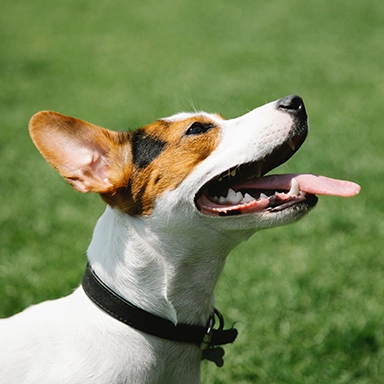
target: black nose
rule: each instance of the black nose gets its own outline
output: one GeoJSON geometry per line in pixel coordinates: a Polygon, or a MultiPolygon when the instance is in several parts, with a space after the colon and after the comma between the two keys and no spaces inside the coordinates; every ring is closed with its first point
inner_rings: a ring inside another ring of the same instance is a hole
{"type": "Polygon", "coordinates": [[[307,116],[303,100],[300,96],[296,95],[289,95],[277,101],[277,108],[288,112],[298,116],[302,118],[307,118],[307,116]]]}

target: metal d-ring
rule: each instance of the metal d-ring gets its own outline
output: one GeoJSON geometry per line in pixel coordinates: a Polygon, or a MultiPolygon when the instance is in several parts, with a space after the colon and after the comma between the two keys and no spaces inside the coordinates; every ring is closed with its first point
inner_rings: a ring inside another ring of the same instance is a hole
{"type": "Polygon", "coordinates": [[[224,319],[222,314],[215,307],[213,313],[210,317],[208,321],[206,332],[204,336],[203,340],[199,348],[203,351],[207,350],[210,346],[210,344],[213,334],[215,322],[215,317],[216,315],[219,321],[219,326],[217,330],[219,331],[223,330],[224,326],[224,319]]]}
{"type": "Polygon", "coordinates": [[[218,308],[214,308],[214,314],[218,317],[219,321],[219,325],[218,330],[223,330],[224,326],[224,320],[223,315],[220,313],[221,312],[216,309],[218,308]]]}

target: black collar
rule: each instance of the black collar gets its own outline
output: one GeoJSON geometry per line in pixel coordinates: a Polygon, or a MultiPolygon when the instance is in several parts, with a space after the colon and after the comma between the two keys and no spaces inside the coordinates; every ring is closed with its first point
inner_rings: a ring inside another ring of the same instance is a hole
{"type": "Polygon", "coordinates": [[[118,295],[105,285],[96,274],[88,263],[87,267],[82,279],[82,286],[85,292],[92,301],[99,307],[114,318],[138,330],[149,334],[155,336],[169,340],[195,344],[203,351],[215,346],[231,343],[236,339],[238,333],[235,328],[224,330],[224,323],[222,315],[216,310],[210,317],[206,327],[194,325],[180,324],[175,325],[171,321],[150,313],[136,306],[118,295]],[[215,321],[214,314],[216,314],[219,319],[220,324],[218,329],[213,329],[215,321]]]}

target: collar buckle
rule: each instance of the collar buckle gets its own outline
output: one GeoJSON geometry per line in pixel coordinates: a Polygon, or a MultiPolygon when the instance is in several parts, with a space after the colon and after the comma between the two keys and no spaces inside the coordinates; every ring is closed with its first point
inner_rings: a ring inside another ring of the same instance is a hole
{"type": "Polygon", "coordinates": [[[208,349],[209,348],[213,333],[213,329],[215,321],[214,319],[214,315],[211,315],[208,321],[208,323],[205,335],[204,336],[202,342],[200,346],[200,350],[204,351],[208,349]]]}
{"type": "Polygon", "coordinates": [[[217,330],[218,331],[219,331],[223,330],[224,326],[224,319],[221,313],[215,308],[214,307],[214,312],[210,317],[207,325],[206,332],[203,338],[202,342],[200,346],[200,350],[204,351],[208,349],[210,346],[211,340],[213,335],[215,322],[215,314],[219,320],[219,326],[217,330]]]}

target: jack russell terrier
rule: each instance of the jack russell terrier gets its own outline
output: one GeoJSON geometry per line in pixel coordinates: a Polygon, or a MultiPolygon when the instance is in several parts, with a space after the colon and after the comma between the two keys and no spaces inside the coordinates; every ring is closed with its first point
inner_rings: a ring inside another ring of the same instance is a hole
{"type": "Polygon", "coordinates": [[[217,345],[233,342],[237,334],[236,329],[223,329],[222,315],[214,308],[214,289],[230,251],[258,230],[287,224],[297,221],[316,205],[318,195],[354,196],[361,190],[357,184],[315,175],[292,174],[264,176],[269,172],[289,159],[303,143],[308,133],[307,115],[302,99],[294,94],[258,108],[238,118],[226,120],[219,115],[202,112],[177,114],[131,132],[114,132],[59,113],[44,111],[33,116],[29,126],[32,139],[44,158],[79,192],[98,192],[108,207],[97,223],[88,252],[88,264],[81,286],[69,296],[30,307],[21,313],[0,321],[0,382],[6,384],[78,384],[199,383],[201,355],[222,365],[222,351],[217,345]]]}

